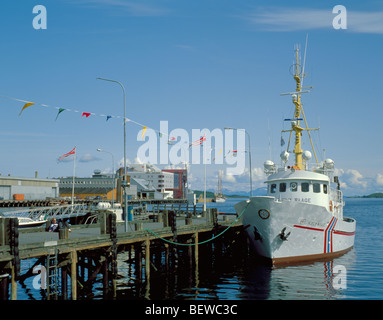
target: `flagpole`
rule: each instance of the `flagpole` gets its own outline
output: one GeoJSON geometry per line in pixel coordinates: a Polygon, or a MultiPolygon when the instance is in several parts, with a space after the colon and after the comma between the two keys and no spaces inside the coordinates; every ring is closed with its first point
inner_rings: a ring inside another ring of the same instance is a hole
{"type": "Polygon", "coordinates": [[[73,171],[72,188],[72,195],[71,204],[72,208],[71,209],[73,214],[74,197],[74,191],[75,175],[75,168],[76,152],[76,145],[75,147],[74,158],[73,171]]]}
{"type": "Polygon", "coordinates": [[[204,163],[204,202],[203,211],[206,212],[206,145],[204,142],[204,153],[203,151],[204,155],[203,159],[204,163]]]}

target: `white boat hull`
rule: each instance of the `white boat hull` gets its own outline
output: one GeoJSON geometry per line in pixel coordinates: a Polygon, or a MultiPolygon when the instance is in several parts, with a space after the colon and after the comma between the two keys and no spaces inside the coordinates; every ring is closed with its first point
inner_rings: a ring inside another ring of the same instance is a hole
{"type": "Polygon", "coordinates": [[[226,198],[216,198],[215,197],[214,202],[219,203],[224,203],[226,200],[226,198]]]}
{"type": "Polygon", "coordinates": [[[19,228],[37,227],[44,225],[46,222],[46,220],[33,220],[29,218],[23,217],[19,218],[18,217],[19,224],[19,228]]]}
{"type": "Polygon", "coordinates": [[[250,202],[242,201],[235,206],[237,214],[242,216],[242,220],[251,245],[255,250],[257,254],[269,260],[274,264],[299,262],[333,257],[344,253],[353,247],[354,243],[356,224],[355,220],[349,218],[339,219],[324,207],[316,205],[293,201],[285,200],[280,201],[271,196],[251,197],[250,202]]]}

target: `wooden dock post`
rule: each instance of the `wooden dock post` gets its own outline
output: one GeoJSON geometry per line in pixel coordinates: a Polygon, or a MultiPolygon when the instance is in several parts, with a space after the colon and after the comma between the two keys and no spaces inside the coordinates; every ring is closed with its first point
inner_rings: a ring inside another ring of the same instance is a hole
{"type": "Polygon", "coordinates": [[[194,235],[194,237],[195,247],[194,245],[195,251],[194,249],[195,253],[194,258],[195,262],[195,266],[198,268],[199,254],[199,246],[198,248],[199,244],[198,233],[197,231],[194,235]]]}
{"type": "Polygon", "coordinates": [[[195,272],[195,287],[198,287],[199,285],[199,238],[198,233],[197,231],[194,235],[194,244],[195,242],[194,251],[194,256],[195,268],[194,266],[195,272]]]}
{"type": "Polygon", "coordinates": [[[8,294],[9,286],[8,288],[9,278],[9,274],[5,273],[6,274],[0,274],[0,301],[9,299],[8,298],[8,294]]]}
{"type": "Polygon", "coordinates": [[[17,289],[16,272],[16,267],[12,262],[11,275],[11,300],[17,300],[17,289]]]}
{"type": "Polygon", "coordinates": [[[77,300],[77,252],[74,248],[71,254],[71,286],[72,296],[72,300],[77,300]]]}
{"type": "Polygon", "coordinates": [[[141,243],[136,243],[135,246],[135,263],[136,279],[139,281],[141,281],[142,275],[142,247],[141,243]]]}
{"type": "Polygon", "coordinates": [[[67,267],[66,265],[62,267],[61,268],[61,286],[62,296],[63,300],[67,300],[67,267]]]}
{"type": "Polygon", "coordinates": [[[108,294],[109,290],[108,272],[108,259],[106,259],[102,262],[102,266],[103,282],[103,291],[105,297],[108,294]]]}
{"type": "Polygon", "coordinates": [[[145,269],[146,281],[149,282],[150,280],[150,241],[148,235],[145,241],[145,269]]]}

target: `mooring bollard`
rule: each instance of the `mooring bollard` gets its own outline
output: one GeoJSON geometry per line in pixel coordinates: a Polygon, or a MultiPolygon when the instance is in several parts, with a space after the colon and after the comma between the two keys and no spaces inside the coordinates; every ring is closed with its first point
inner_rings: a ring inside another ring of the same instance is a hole
{"type": "Polygon", "coordinates": [[[135,226],[135,231],[138,231],[143,229],[143,223],[137,223],[136,221],[135,226]]]}
{"type": "Polygon", "coordinates": [[[212,210],[211,208],[207,208],[206,211],[206,224],[208,225],[212,223],[212,215],[211,210],[212,210]]]}
{"type": "Polygon", "coordinates": [[[216,208],[212,208],[211,211],[211,223],[215,226],[219,225],[218,224],[218,209],[216,208]]]}
{"type": "Polygon", "coordinates": [[[169,226],[168,215],[168,210],[164,210],[162,214],[163,216],[163,227],[167,227],[169,226]]]}
{"type": "Polygon", "coordinates": [[[65,239],[69,239],[69,229],[65,227],[64,228],[60,228],[59,231],[59,238],[60,240],[65,239]]]}
{"type": "Polygon", "coordinates": [[[187,213],[186,217],[185,218],[185,224],[187,225],[191,225],[192,223],[192,218],[191,213],[187,213]]]}

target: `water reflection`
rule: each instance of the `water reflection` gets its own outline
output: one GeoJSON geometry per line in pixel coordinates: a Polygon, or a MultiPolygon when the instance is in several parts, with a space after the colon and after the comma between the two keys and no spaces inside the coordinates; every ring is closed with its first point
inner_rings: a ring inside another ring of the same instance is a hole
{"type": "Polygon", "coordinates": [[[190,268],[184,259],[175,273],[167,272],[159,268],[156,272],[152,271],[150,283],[143,281],[134,278],[134,264],[119,265],[119,274],[127,274],[120,279],[118,298],[135,299],[154,299],[167,300],[171,299],[184,300],[224,300],[228,299],[253,300],[274,300],[285,299],[298,300],[339,299],[345,298],[345,290],[347,286],[347,273],[345,279],[346,283],[340,281],[339,265],[345,270],[351,269],[355,259],[355,252],[352,250],[343,256],[329,261],[320,261],[311,263],[278,267],[271,267],[260,264],[249,257],[242,261],[234,261],[229,257],[224,257],[212,263],[201,262],[198,268],[190,268]]]}
{"type": "Polygon", "coordinates": [[[347,270],[351,269],[355,261],[355,252],[352,250],[343,256],[329,261],[320,261],[297,265],[291,265],[283,267],[274,267],[256,266],[250,270],[246,280],[246,289],[241,291],[240,299],[270,299],[274,300],[281,299],[317,300],[322,299],[340,299],[345,298],[345,290],[347,286],[347,270]]]}

